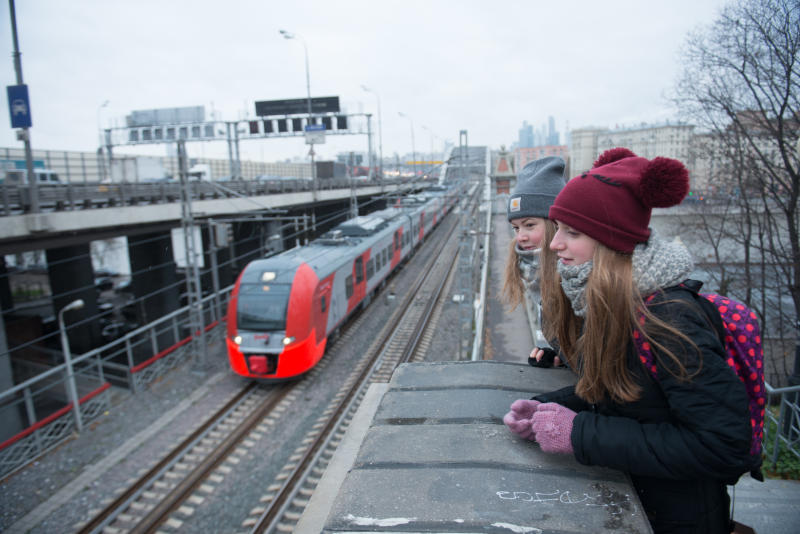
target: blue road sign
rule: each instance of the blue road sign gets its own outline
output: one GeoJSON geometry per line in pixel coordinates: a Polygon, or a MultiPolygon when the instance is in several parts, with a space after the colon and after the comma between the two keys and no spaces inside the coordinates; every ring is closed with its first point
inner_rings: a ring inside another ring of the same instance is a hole
{"type": "Polygon", "coordinates": [[[29,102],[27,85],[21,84],[22,85],[7,86],[7,92],[9,108],[9,113],[11,120],[11,128],[28,128],[32,126],[32,121],[29,102]]]}
{"type": "Polygon", "coordinates": [[[324,124],[312,124],[310,125],[306,125],[305,127],[305,131],[308,132],[314,132],[325,131],[326,129],[324,124]]]}

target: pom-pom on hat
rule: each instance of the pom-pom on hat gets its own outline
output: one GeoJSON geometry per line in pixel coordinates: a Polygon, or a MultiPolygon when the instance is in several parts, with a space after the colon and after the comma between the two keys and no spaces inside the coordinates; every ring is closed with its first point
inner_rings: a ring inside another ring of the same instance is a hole
{"type": "Polygon", "coordinates": [[[565,184],[564,173],[565,163],[562,158],[555,156],[550,156],[530,162],[523,167],[517,178],[517,184],[509,197],[507,210],[509,221],[525,217],[534,217],[547,218],[549,210],[556,196],[565,184]]]}
{"type": "Polygon", "coordinates": [[[689,181],[687,168],[678,160],[660,157],[650,160],[637,156],[627,148],[614,148],[603,153],[595,162],[592,169],[571,179],[557,196],[549,211],[549,217],[565,224],[589,236],[616,251],[632,253],[636,244],[646,242],[650,234],[649,225],[652,208],[678,205],[688,193],[689,181]]]}

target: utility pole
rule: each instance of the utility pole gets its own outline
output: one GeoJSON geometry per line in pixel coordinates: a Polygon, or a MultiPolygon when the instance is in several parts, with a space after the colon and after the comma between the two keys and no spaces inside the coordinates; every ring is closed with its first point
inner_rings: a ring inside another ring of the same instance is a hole
{"type": "Polygon", "coordinates": [[[182,214],[181,227],[183,232],[186,268],[185,273],[190,315],[189,321],[191,332],[192,342],[200,356],[200,372],[206,372],[208,361],[207,346],[205,336],[202,302],[202,295],[200,287],[200,277],[197,252],[195,248],[196,243],[194,237],[195,226],[192,213],[190,185],[188,177],[188,163],[184,139],[178,139],[177,146],[178,165],[181,187],[181,206],[182,214]]]}
{"type": "MultiPolygon", "coordinates": [[[[31,147],[29,126],[25,126],[18,130],[17,135],[18,140],[22,140],[24,144],[27,177],[30,194],[30,208],[33,213],[40,212],[38,184],[34,173],[32,151],[31,147]]],[[[27,97],[27,88],[24,84],[22,71],[21,56],[19,49],[14,0],[9,0],[10,16],[14,51],[13,54],[17,85],[23,88],[27,97]]],[[[30,117],[30,106],[28,101],[26,113],[24,114],[30,117]]],[[[8,102],[12,107],[12,125],[14,118],[13,102],[8,102]]]]}

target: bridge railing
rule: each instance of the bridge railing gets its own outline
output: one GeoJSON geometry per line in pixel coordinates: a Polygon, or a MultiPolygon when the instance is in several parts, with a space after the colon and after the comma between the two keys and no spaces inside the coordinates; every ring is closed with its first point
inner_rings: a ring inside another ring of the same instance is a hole
{"type": "MultiPolygon", "coordinates": [[[[177,180],[155,182],[69,183],[58,185],[39,185],[38,190],[39,205],[43,210],[56,211],[167,203],[180,201],[181,185],[177,180]]],[[[194,181],[189,184],[192,200],[200,200],[309,191],[313,188],[311,180],[296,178],[276,178],[269,179],[237,180],[222,182],[194,181]]],[[[0,188],[0,198],[2,205],[0,212],[2,216],[16,215],[29,212],[31,203],[28,185],[2,184],[0,188]]],[[[317,180],[317,190],[368,187],[378,185],[378,182],[359,179],[339,178],[317,180]]],[[[396,180],[386,180],[385,184],[396,183],[396,180]]]]}

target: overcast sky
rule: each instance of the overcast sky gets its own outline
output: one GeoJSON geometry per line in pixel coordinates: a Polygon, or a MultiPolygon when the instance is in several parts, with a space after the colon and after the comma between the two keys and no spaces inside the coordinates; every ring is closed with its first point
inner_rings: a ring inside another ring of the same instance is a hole
{"type": "MultiPolygon", "coordinates": [[[[347,113],[372,112],[376,131],[379,97],[383,156],[412,152],[411,127],[417,152],[441,149],[443,139],[458,143],[460,129],[467,131],[470,145],[511,146],[524,120],[537,127],[553,115],[562,137],[567,128],[628,126],[677,118],[664,97],[679,73],[678,52],[689,30],[712,23],[724,0],[489,1],[485,0],[244,1],[240,0],[16,0],[16,17],[24,80],[29,87],[33,125],[31,136],[34,149],[96,151],[99,126],[123,125],[125,116],[135,110],[203,105],[221,121],[253,117],[255,101],[307,97],[303,41],[282,39],[279,28],[301,35],[308,48],[311,96],[338,96],[347,113]]],[[[308,148],[301,138],[286,140],[250,140],[240,143],[243,159],[274,161],[306,155],[308,148]]],[[[0,68],[2,85],[16,85],[8,4],[0,6],[0,43],[7,61],[0,68]]],[[[337,151],[366,150],[366,136],[333,136],[317,149],[318,159],[332,159],[337,151]]],[[[224,141],[188,144],[189,157],[226,157],[227,147],[224,141]]],[[[6,101],[0,120],[0,147],[22,147],[11,128],[6,101]]],[[[118,148],[118,152],[166,154],[164,146],[118,148]]]]}

